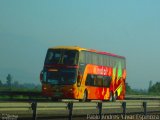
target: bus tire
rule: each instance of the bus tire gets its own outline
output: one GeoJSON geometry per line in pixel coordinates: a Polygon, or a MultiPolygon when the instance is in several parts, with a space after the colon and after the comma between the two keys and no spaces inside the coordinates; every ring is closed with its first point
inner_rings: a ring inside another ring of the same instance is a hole
{"type": "Polygon", "coordinates": [[[117,96],[117,91],[114,95],[113,92],[110,92],[110,96],[109,101],[112,102],[116,102],[117,96]]]}
{"type": "Polygon", "coordinates": [[[113,95],[113,99],[112,102],[116,102],[117,98],[117,92],[113,95]]]}
{"type": "Polygon", "coordinates": [[[84,93],[83,98],[78,101],[82,102],[86,102],[87,100],[87,91],[85,89],[84,93]]]}
{"type": "Polygon", "coordinates": [[[112,102],[113,100],[113,94],[114,93],[110,92],[109,102],[112,102]]]}

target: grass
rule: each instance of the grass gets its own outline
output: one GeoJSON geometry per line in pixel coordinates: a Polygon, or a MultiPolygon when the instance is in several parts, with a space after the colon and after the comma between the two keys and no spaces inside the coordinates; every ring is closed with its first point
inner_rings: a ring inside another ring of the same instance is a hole
{"type": "MultiPolygon", "coordinates": [[[[6,91],[8,92],[9,91],[13,92],[11,91],[22,92],[32,92],[30,93],[35,92],[41,92],[41,89],[39,88],[22,88],[18,87],[20,88],[16,87],[11,87],[1,86],[0,89],[1,94],[2,93],[6,91]]],[[[42,98],[41,96],[34,96],[30,95],[32,96],[23,95],[19,94],[20,95],[6,95],[2,94],[1,96],[0,94],[0,100],[13,99],[31,99],[29,98],[33,99],[42,98]]]]}
{"type": "Polygon", "coordinates": [[[17,91],[28,92],[26,91],[33,92],[40,92],[42,90],[39,88],[22,88],[18,87],[20,88],[14,87],[10,87],[12,88],[6,87],[2,86],[4,87],[0,87],[0,92],[3,91],[17,91]]]}
{"type": "Polygon", "coordinates": [[[157,93],[152,92],[148,92],[140,91],[136,91],[132,90],[134,91],[128,91],[130,92],[126,91],[127,96],[128,95],[142,95],[155,96],[160,96],[160,92],[155,92],[157,93]]]}

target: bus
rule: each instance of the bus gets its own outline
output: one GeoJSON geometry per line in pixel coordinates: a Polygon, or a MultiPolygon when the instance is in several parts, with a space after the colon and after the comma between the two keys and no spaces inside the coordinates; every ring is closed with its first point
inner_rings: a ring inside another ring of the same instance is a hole
{"type": "Polygon", "coordinates": [[[42,84],[42,94],[45,96],[50,97],[55,101],[63,99],[75,99],[83,102],[86,101],[96,100],[109,101],[123,100],[125,98],[125,94],[126,88],[125,89],[126,73],[126,61],[125,57],[110,53],[91,49],[82,48],[78,46],[59,46],[57,47],[53,47],[48,49],[45,60],[44,64],[43,69],[40,74],[40,80],[42,84]]]}

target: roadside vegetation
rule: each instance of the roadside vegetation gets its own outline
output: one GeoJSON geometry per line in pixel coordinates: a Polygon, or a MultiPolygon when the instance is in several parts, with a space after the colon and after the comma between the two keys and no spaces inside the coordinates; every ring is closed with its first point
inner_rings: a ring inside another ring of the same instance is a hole
{"type": "MultiPolygon", "coordinates": [[[[3,83],[1,79],[0,81],[0,100],[15,99],[38,99],[36,98],[38,97],[31,94],[30,96],[26,95],[29,93],[29,94],[32,93],[40,93],[41,91],[41,85],[39,84],[40,85],[36,85],[32,83],[20,83],[17,81],[13,80],[12,76],[9,74],[8,74],[5,81],[3,79],[3,83]],[[19,93],[17,95],[17,92],[21,92],[19,93]],[[9,92],[11,93],[8,93],[9,92]]],[[[38,98],[40,98],[41,100],[41,98],[39,95],[38,98]]]]}
{"type": "Polygon", "coordinates": [[[32,83],[19,83],[18,81],[14,80],[13,79],[11,75],[12,74],[8,74],[6,78],[6,81],[4,82],[3,83],[1,79],[0,82],[0,91],[21,91],[28,92],[26,91],[31,92],[33,92],[31,91],[36,92],[36,91],[39,92],[41,91],[41,85],[39,84],[40,85],[36,85],[32,83]]]}
{"type": "Polygon", "coordinates": [[[127,82],[126,85],[126,94],[131,95],[147,95],[156,96],[160,96],[160,82],[156,82],[156,83],[152,85],[152,83],[150,80],[149,87],[149,88],[145,90],[141,89],[132,89],[128,84],[127,82]]]}

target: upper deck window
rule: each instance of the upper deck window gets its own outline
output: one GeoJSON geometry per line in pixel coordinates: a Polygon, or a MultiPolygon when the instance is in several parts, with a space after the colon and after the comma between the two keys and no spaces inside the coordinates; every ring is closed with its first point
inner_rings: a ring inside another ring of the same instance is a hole
{"type": "Polygon", "coordinates": [[[45,59],[45,64],[60,64],[73,65],[77,65],[78,59],[78,51],[74,50],[57,49],[49,49],[47,53],[46,60],[45,59]]]}

